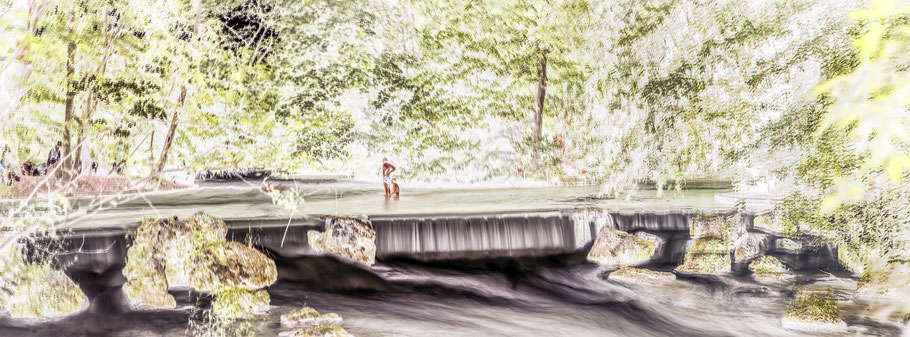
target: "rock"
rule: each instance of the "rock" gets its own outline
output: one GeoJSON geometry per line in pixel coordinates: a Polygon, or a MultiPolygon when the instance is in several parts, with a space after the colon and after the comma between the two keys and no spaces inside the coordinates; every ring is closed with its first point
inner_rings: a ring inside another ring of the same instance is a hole
{"type": "Polygon", "coordinates": [[[778,242],[779,246],[784,249],[795,253],[800,251],[802,247],[801,243],[791,239],[785,238],[781,238],[778,242]]]}
{"type": "Polygon", "coordinates": [[[191,286],[201,291],[210,292],[215,292],[220,289],[238,287],[250,289],[255,289],[265,287],[277,281],[277,269],[274,262],[259,251],[237,242],[222,242],[207,245],[203,247],[192,257],[187,277],[191,286]]]}
{"type": "Polygon", "coordinates": [[[320,314],[314,309],[310,307],[305,307],[295,311],[281,316],[281,325],[285,327],[298,328],[313,327],[321,325],[340,325],[342,322],[342,318],[336,314],[332,313],[320,314]]]}
{"type": "Polygon", "coordinates": [[[730,272],[732,260],[729,252],[716,252],[716,247],[726,247],[725,241],[718,239],[702,239],[704,238],[691,241],[687,248],[683,264],[676,268],[676,271],[689,273],[708,274],[718,274],[730,272]],[[700,251],[698,247],[704,247],[707,251],[700,251]]]}
{"type": "Polygon", "coordinates": [[[609,279],[623,280],[626,281],[655,280],[670,281],[675,280],[675,274],[668,272],[654,271],[649,269],[630,267],[624,267],[609,274],[609,279]]]}
{"type": "Polygon", "coordinates": [[[283,332],[278,335],[280,337],[351,337],[353,336],[342,328],[334,325],[323,324],[312,328],[294,330],[294,331],[283,332]]]}
{"type": "Polygon", "coordinates": [[[758,257],[764,252],[765,246],[761,236],[750,233],[741,237],[738,241],[734,242],[734,251],[733,262],[740,263],[749,261],[758,257]]]}
{"type": "Polygon", "coordinates": [[[197,212],[185,223],[180,223],[176,218],[166,219],[145,219],[134,234],[134,242],[127,254],[127,264],[122,272],[127,279],[123,289],[130,301],[134,306],[160,308],[175,308],[176,302],[168,292],[171,287],[190,286],[200,291],[214,294],[224,316],[235,317],[243,316],[239,310],[249,310],[253,313],[264,312],[268,307],[269,298],[267,292],[254,290],[270,285],[277,279],[277,269],[274,262],[259,251],[239,243],[226,241],[227,226],[220,220],[202,212],[197,212]]]}
{"type": "Polygon", "coordinates": [[[759,279],[781,279],[790,276],[789,271],[777,258],[770,256],[762,256],[752,261],[749,265],[749,270],[753,272],[753,276],[759,279]]]}
{"type": "Polygon", "coordinates": [[[252,290],[244,288],[232,288],[215,293],[215,300],[212,304],[213,313],[218,317],[224,319],[228,319],[249,318],[253,315],[260,315],[267,314],[269,310],[270,295],[264,290],[252,290]]]}
{"type": "Polygon", "coordinates": [[[756,215],[753,219],[753,226],[759,229],[778,234],[783,232],[783,228],[777,218],[775,213],[771,212],[756,215]]]}
{"type": "Polygon", "coordinates": [[[376,248],[375,241],[376,234],[369,220],[346,217],[328,217],[325,234],[312,231],[308,232],[309,245],[318,252],[325,252],[348,260],[366,265],[372,265],[375,261],[376,248]]]}
{"type": "Polygon", "coordinates": [[[15,318],[49,319],[71,314],[84,309],[88,306],[88,299],[74,282],[61,271],[53,269],[51,266],[43,264],[26,263],[13,278],[6,281],[13,280],[0,294],[0,301],[5,309],[15,318]]]}
{"type": "Polygon", "coordinates": [[[784,328],[793,330],[806,331],[836,331],[845,329],[846,325],[842,320],[839,313],[837,302],[828,295],[816,293],[800,296],[791,303],[787,311],[782,318],[782,324],[784,328]]]}
{"type": "Polygon", "coordinates": [[[747,233],[747,229],[745,221],[740,213],[720,213],[722,214],[700,215],[693,217],[690,221],[690,236],[693,238],[704,238],[709,237],[726,238],[730,242],[734,242],[747,233]]]}
{"type": "Polygon", "coordinates": [[[693,238],[687,245],[684,261],[676,270],[681,272],[707,274],[717,274],[729,272],[731,268],[732,260],[731,256],[732,242],[738,242],[748,235],[745,221],[740,213],[722,213],[724,214],[700,215],[690,220],[690,234],[693,238]]]}
{"type": "Polygon", "coordinates": [[[652,235],[646,235],[636,236],[614,228],[610,226],[604,226],[601,230],[599,234],[587,256],[588,260],[593,261],[605,266],[612,267],[621,267],[638,264],[650,260],[656,248],[656,242],[651,240],[660,240],[652,235]]]}

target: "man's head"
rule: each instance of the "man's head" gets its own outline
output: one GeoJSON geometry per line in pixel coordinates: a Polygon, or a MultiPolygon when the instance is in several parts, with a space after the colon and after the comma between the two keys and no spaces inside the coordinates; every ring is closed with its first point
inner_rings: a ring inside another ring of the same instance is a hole
{"type": "Polygon", "coordinates": [[[388,158],[386,157],[383,158],[383,162],[384,164],[388,163],[388,158]]]}
{"type": "Polygon", "coordinates": [[[62,142],[58,141],[56,144],[56,148],[58,148],[62,146],[62,142]]]}

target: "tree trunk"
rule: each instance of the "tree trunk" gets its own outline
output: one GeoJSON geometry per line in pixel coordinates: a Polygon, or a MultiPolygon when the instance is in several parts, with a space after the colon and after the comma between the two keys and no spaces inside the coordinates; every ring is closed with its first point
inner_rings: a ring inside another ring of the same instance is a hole
{"type": "Polygon", "coordinates": [[[69,42],[67,46],[66,87],[66,95],[64,121],[63,158],[63,163],[57,163],[66,171],[72,171],[74,159],[70,155],[72,150],[71,137],[71,130],[74,113],[75,85],[72,79],[75,69],[75,51],[76,47],[75,42],[69,42]]]}
{"type": "Polygon", "coordinates": [[[158,176],[163,171],[167,161],[169,150],[172,145],[179,119],[179,113],[183,106],[187,90],[186,86],[182,86],[180,95],[178,99],[178,104],[172,116],[169,128],[165,140],[160,157],[152,176],[153,178],[158,176]]]}
{"type": "Polygon", "coordinates": [[[542,136],[542,123],[547,84],[547,65],[548,49],[543,49],[541,52],[541,56],[538,61],[538,72],[539,80],[536,85],[534,108],[534,137],[539,140],[542,136]]]}
{"type": "MultiPolygon", "coordinates": [[[[172,116],[169,128],[164,142],[159,160],[151,175],[151,179],[157,177],[164,169],[166,165],[169,151],[172,145],[179,119],[179,114],[183,107],[185,101],[187,90],[187,84],[182,84],[177,106],[172,116]]],[[[200,25],[202,5],[200,4],[196,4],[195,22],[193,32],[193,37],[198,37],[200,25]]]]}

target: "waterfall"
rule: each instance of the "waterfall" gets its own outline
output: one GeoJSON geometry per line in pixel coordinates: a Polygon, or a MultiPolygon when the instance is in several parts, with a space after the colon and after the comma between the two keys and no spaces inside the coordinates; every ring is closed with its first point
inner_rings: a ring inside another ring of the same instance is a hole
{"type": "Polygon", "coordinates": [[[557,212],[540,213],[488,215],[410,217],[370,218],[377,233],[377,258],[403,256],[420,259],[472,258],[518,256],[533,256],[573,252],[577,248],[575,223],[571,216],[557,212]]]}

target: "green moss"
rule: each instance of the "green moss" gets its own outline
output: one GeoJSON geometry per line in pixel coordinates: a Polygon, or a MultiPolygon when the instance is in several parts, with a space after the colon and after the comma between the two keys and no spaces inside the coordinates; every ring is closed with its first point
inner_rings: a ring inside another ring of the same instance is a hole
{"type": "Polygon", "coordinates": [[[839,323],[841,320],[837,303],[830,295],[824,294],[809,294],[811,295],[799,297],[791,303],[784,317],[801,321],[808,322],[839,323]]]}
{"type": "Polygon", "coordinates": [[[263,290],[250,290],[245,288],[235,287],[222,290],[215,293],[215,300],[212,304],[212,311],[214,315],[221,319],[229,320],[232,319],[247,319],[256,314],[261,314],[268,311],[270,298],[269,294],[263,290]]]}
{"type": "Polygon", "coordinates": [[[588,255],[588,259],[609,266],[625,266],[637,264],[649,260],[652,256],[656,248],[656,243],[641,237],[629,234],[623,231],[617,230],[611,227],[605,227],[600,233],[588,255]]]}

